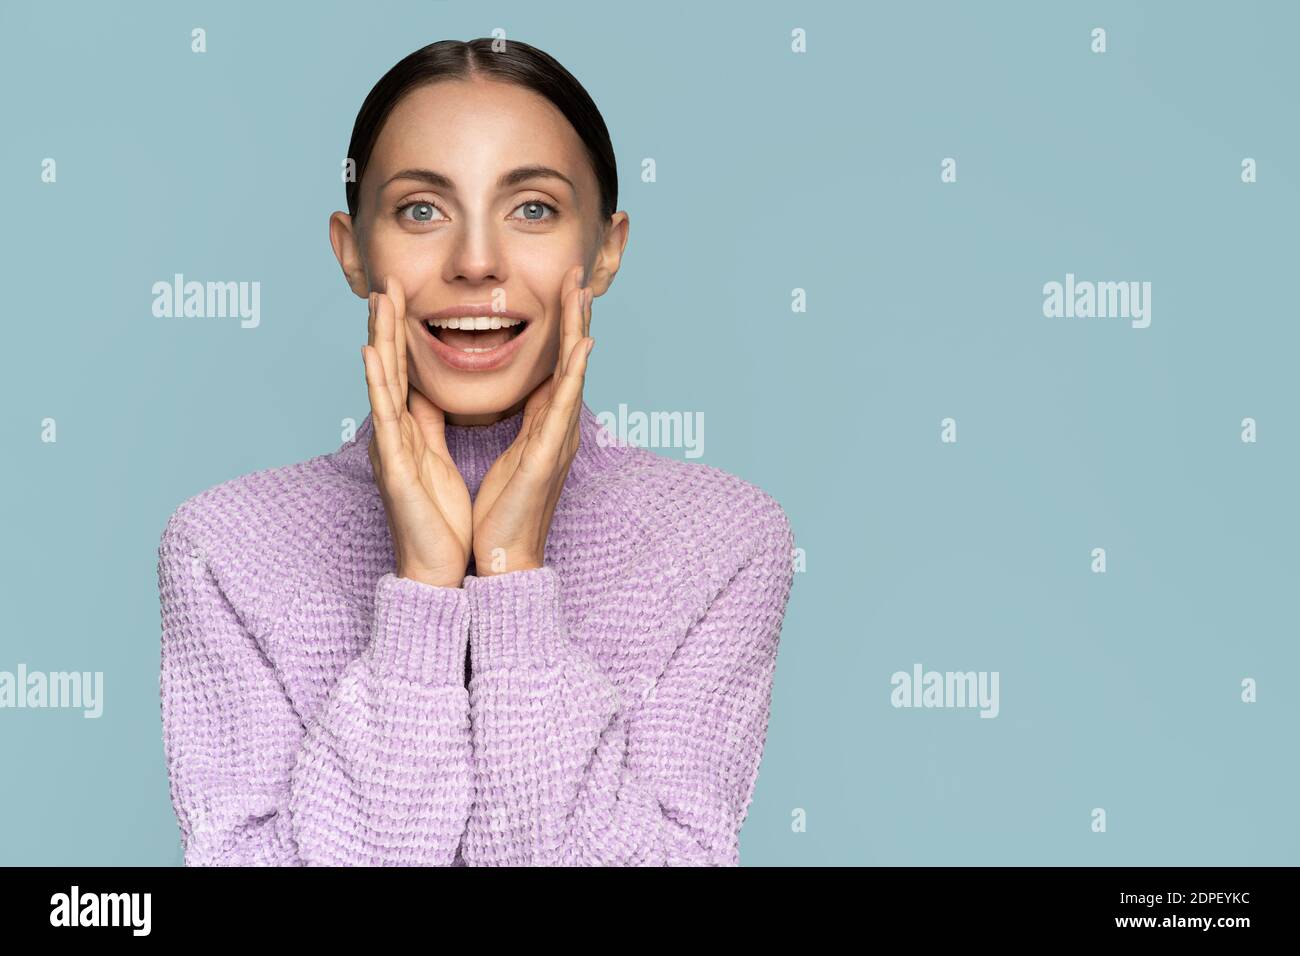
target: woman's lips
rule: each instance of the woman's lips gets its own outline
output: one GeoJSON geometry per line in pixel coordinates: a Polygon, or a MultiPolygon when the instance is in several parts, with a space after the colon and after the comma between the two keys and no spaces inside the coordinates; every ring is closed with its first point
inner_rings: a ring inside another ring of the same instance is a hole
{"type": "Polygon", "coordinates": [[[519,349],[519,343],[527,334],[532,322],[525,322],[516,327],[473,331],[457,329],[439,329],[437,336],[427,323],[421,322],[425,337],[435,355],[447,365],[457,370],[470,371],[484,371],[496,369],[507,363],[519,349]],[[485,349],[486,351],[471,352],[464,349],[485,349]]]}

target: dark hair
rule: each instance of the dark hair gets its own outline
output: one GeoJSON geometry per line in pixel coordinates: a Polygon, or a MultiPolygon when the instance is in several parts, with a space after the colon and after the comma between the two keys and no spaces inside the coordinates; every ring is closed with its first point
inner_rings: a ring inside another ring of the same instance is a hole
{"type": "Polygon", "coordinates": [[[355,122],[347,155],[355,162],[354,179],[344,184],[349,215],[357,216],[360,185],[377,137],[388,115],[403,96],[419,86],[445,79],[468,79],[479,76],[516,84],[546,97],[566,117],[585,145],[600,191],[601,215],[606,221],[617,209],[617,173],[614,152],[605,122],[586,90],[558,61],[545,52],[522,41],[480,38],[469,41],[443,40],[429,44],[400,60],[376,83],[364,101],[355,122]],[[505,49],[493,50],[494,42],[505,49]]]}

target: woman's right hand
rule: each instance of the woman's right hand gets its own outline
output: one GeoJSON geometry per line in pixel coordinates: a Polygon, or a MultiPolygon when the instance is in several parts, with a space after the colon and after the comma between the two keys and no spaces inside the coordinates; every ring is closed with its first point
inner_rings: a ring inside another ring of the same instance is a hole
{"type": "Polygon", "coordinates": [[[385,282],[385,292],[370,293],[369,345],[361,347],[372,412],[373,433],[369,445],[370,462],[383,500],[395,554],[397,575],[436,586],[461,587],[467,570],[472,538],[472,507],[468,489],[446,446],[444,412],[417,390],[408,390],[404,291],[391,275],[385,282]]]}

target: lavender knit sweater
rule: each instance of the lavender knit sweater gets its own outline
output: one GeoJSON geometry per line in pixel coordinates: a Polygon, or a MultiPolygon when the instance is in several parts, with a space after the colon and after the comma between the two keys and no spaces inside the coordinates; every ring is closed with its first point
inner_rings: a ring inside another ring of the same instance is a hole
{"type": "MultiPolygon", "coordinates": [[[[162,631],[160,686],[165,760],[188,865],[739,865],[738,833],[751,801],[766,737],[778,640],[793,578],[791,527],[779,503],[755,486],[710,466],[667,458],[644,448],[614,445],[584,402],[580,445],[554,512],[543,567],[480,578],[471,566],[462,587],[439,587],[397,577],[386,516],[367,455],[371,419],[337,452],[228,480],[183,502],[168,521],[158,549],[162,631]]],[[[488,426],[447,426],[447,445],[473,496],[487,470],[520,429],[522,413],[488,426]]]]}

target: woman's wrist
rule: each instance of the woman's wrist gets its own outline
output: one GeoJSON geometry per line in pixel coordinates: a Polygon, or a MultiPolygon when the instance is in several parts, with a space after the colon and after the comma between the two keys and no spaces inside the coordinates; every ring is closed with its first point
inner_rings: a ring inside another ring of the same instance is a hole
{"type": "Polygon", "coordinates": [[[543,563],[536,555],[513,554],[507,553],[502,555],[499,551],[493,555],[475,556],[475,576],[480,577],[488,577],[518,571],[540,568],[543,563]]]}
{"type": "Polygon", "coordinates": [[[399,567],[395,572],[396,577],[407,578],[433,587],[444,587],[459,588],[463,586],[463,573],[459,578],[451,579],[446,572],[433,572],[420,569],[403,568],[399,567]]]}

